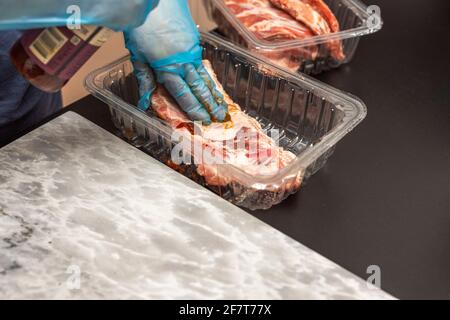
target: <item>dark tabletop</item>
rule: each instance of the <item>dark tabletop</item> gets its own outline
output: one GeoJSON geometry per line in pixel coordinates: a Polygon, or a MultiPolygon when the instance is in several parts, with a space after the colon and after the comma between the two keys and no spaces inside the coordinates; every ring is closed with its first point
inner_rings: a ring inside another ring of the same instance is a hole
{"type": "MultiPolygon", "coordinates": [[[[406,299],[431,298],[450,299],[450,44],[450,21],[447,16],[450,11],[450,1],[446,0],[369,0],[381,7],[385,25],[381,32],[363,38],[353,61],[348,65],[319,76],[320,80],[356,95],[365,102],[369,110],[368,118],[339,144],[334,155],[324,169],[311,178],[302,191],[267,212],[249,212],[260,219],[360,276],[367,279],[367,266],[374,265],[380,266],[382,288],[396,297],[406,299]]],[[[115,132],[106,105],[90,96],[65,109],[75,111],[108,130],[115,132]]]]}

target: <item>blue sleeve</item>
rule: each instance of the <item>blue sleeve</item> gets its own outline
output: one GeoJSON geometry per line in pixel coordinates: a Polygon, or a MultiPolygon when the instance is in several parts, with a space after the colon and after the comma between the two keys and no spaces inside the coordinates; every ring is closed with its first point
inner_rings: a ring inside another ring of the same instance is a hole
{"type": "Polygon", "coordinates": [[[55,26],[63,26],[72,21],[74,17],[79,17],[80,24],[89,25],[97,25],[107,27],[118,31],[126,30],[137,27],[143,23],[151,10],[158,4],[159,0],[38,0],[0,0],[0,30],[26,29],[41,28],[55,26]]]}

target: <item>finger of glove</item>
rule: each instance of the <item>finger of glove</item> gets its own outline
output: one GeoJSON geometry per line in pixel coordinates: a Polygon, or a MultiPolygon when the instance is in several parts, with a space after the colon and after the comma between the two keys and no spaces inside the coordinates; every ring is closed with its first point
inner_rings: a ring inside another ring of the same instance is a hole
{"type": "Polygon", "coordinates": [[[151,99],[152,95],[156,88],[156,84],[154,76],[152,71],[149,66],[145,63],[140,61],[134,61],[133,63],[134,69],[134,73],[137,79],[139,87],[139,96],[140,98],[138,103],[138,107],[140,110],[147,111],[151,105],[151,99]]]}
{"type": "Polygon", "coordinates": [[[193,93],[202,104],[208,111],[212,116],[213,120],[221,122],[225,120],[227,114],[227,110],[221,105],[217,104],[214,96],[209,88],[203,79],[199,74],[193,64],[185,64],[185,79],[193,93]]]}
{"type": "Polygon", "coordinates": [[[209,73],[203,65],[204,64],[201,64],[197,67],[197,71],[200,76],[204,81],[210,90],[216,102],[219,106],[220,108],[224,110],[225,114],[229,113],[228,112],[228,105],[225,100],[224,96],[218,89],[215,83],[209,73]]]}
{"type": "Polygon", "coordinates": [[[208,112],[199,101],[195,95],[194,95],[189,86],[183,78],[177,74],[168,72],[158,72],[158,82],[162,83],[171,95],[177,102],[181,108],[185,111],[190,119],[194,121],[202,121],[206,125],[211,124],[211,118],[208,112]]]}

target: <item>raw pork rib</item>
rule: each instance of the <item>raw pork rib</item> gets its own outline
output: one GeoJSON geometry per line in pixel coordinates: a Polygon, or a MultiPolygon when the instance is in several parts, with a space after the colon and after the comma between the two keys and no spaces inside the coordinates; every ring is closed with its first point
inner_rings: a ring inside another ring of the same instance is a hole
{"type": "MultiPolygon", "coordinates": [[[[232,13],[236,15],[240,22],[244,25],[260,40],[264,40],[272,42],[292,40],[299,40],[314,36],[314,33],[305,25],[295,20],[287,13],[272,6],[269,0],[225,0],[226,5],[232,13]]],[[[318,47],[314,45],[313,46],[291,50],[286,50],[274,52],[262,52],[263,55],[276,63],[293,71],[297,71],[301,63],[300,59],[303,58],[311,60],[315,60],[318,53],[318,47]],[[295,61],[292,57],[296,57],[295,61]]],[[[232,27],[226,26],[224,32],[230,31],[232,27]]],[[[221,19],[224,23],[226,19],[221,19]]]]}
{"type": "MultiPolygon", "coordinates": [[[[321,0],[270,0],[271,3],[277,7],[289,13],[292,17],[308,26],[313,31],[315,35],[323,35],[339,31],[339,25],[337,20],[326,4],[321,0]]],[[[337,40],[329,41],[326,45],[329,49],[332,55],[336,60],[340,61],[345,58],[342,47],[341,42],[337,40]]]]}
{"type": "MultiPolygon", "coordinates": [[[[295,40],[300,40],[339,31],[339,23],[327,5],[321,0],[223,0],[227,7],[245,27],[259,39],[275,43],[280,41],[295,40]]],[[[306,47],[270,52],[262,50],[258,52],[277,64],[296,72],[301,65],[301,59],[314,60],[318,57],[318,46],[313,45],[306,47]]],[[[336,60],[341,61],[345,58],[341,42],[337,40],[324,44],[336,60]]],[[[214,17],[221,31],[228,36],[232,36],[233,28],[221,14],[216,10],[214,17]]]]}
{"type": "MultiPolygon", "coordinates": [[[[193,133],[191,122],[163,87],[158,87],[152,99],[152,108],[157,114],[162,119],[178,132],[187,137],[194,144],[225,160],[222,164],[212,163],[205,163],[196,153],[192,152],[196,166],[196,173],[204,178],[208,186],[225,186],[231,183],[238,183],[245,188],[255,188],[251,182],[242,180],[234,173],[232,167],[236,167],[251,176],[260,175],[273,176],[295,159],[295,155],[278,146],[263,130],[257,121],[243,112],[239,106],[233,102],[225,92],[216,77],[209,61],[205,60],[204,65],[214,80],[219,90],[223,93],[229,109],[230,121],[225,123],[214,123],[209,126],[202,126],[199,132],[193,133]],[[254,148],[249,147],[253,143],[254,148]]],[[[299,188],[301,175],[299,173],[290,177],[286,177],[275,186],[269,186],[259,187],[258,191],[266,191],[278,193],[283,192],[294,192],[299,188]]],[[[169,159],[167,163],[176,169],[181,169],[181,166],[175,165],[169,159]]]]}

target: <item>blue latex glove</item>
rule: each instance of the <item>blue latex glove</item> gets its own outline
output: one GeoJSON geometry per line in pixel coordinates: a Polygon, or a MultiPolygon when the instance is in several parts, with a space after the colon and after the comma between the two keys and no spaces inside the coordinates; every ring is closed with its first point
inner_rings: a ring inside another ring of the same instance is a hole
{"type": "Polygon", "coordinates": [[[190,13],[187,0],[161,0],[159,4],[148,16],[146,21],[141,27],[125,32],[126,44],[131,53],[136,75],[139,82],[140,94],[139,109],[146,110],[151,106],[151,96],[155,88],[155,84],[152,69],[155,73],[157,82],[164,85],[191,120],[200,121],[208,125],[213,120],[224,121],[228,112],[224,97],[217,89],[211,77],[202,64],[202,48],[200,44],[200,35],[190,13]]]}
{"type": "Polygon", "coordinates": [[[77,5],[80,9],[80,24],[91,25],[98,25],[110,28],[116,30],[125,30],[139,26],[144,22],[149,12],[157,5],[159,0],[51,0],[0,0],[0,30],[27,29],[40,28],[56,26],[65,26],[73,11],[66,12],[69,6],[77,5]]]}

